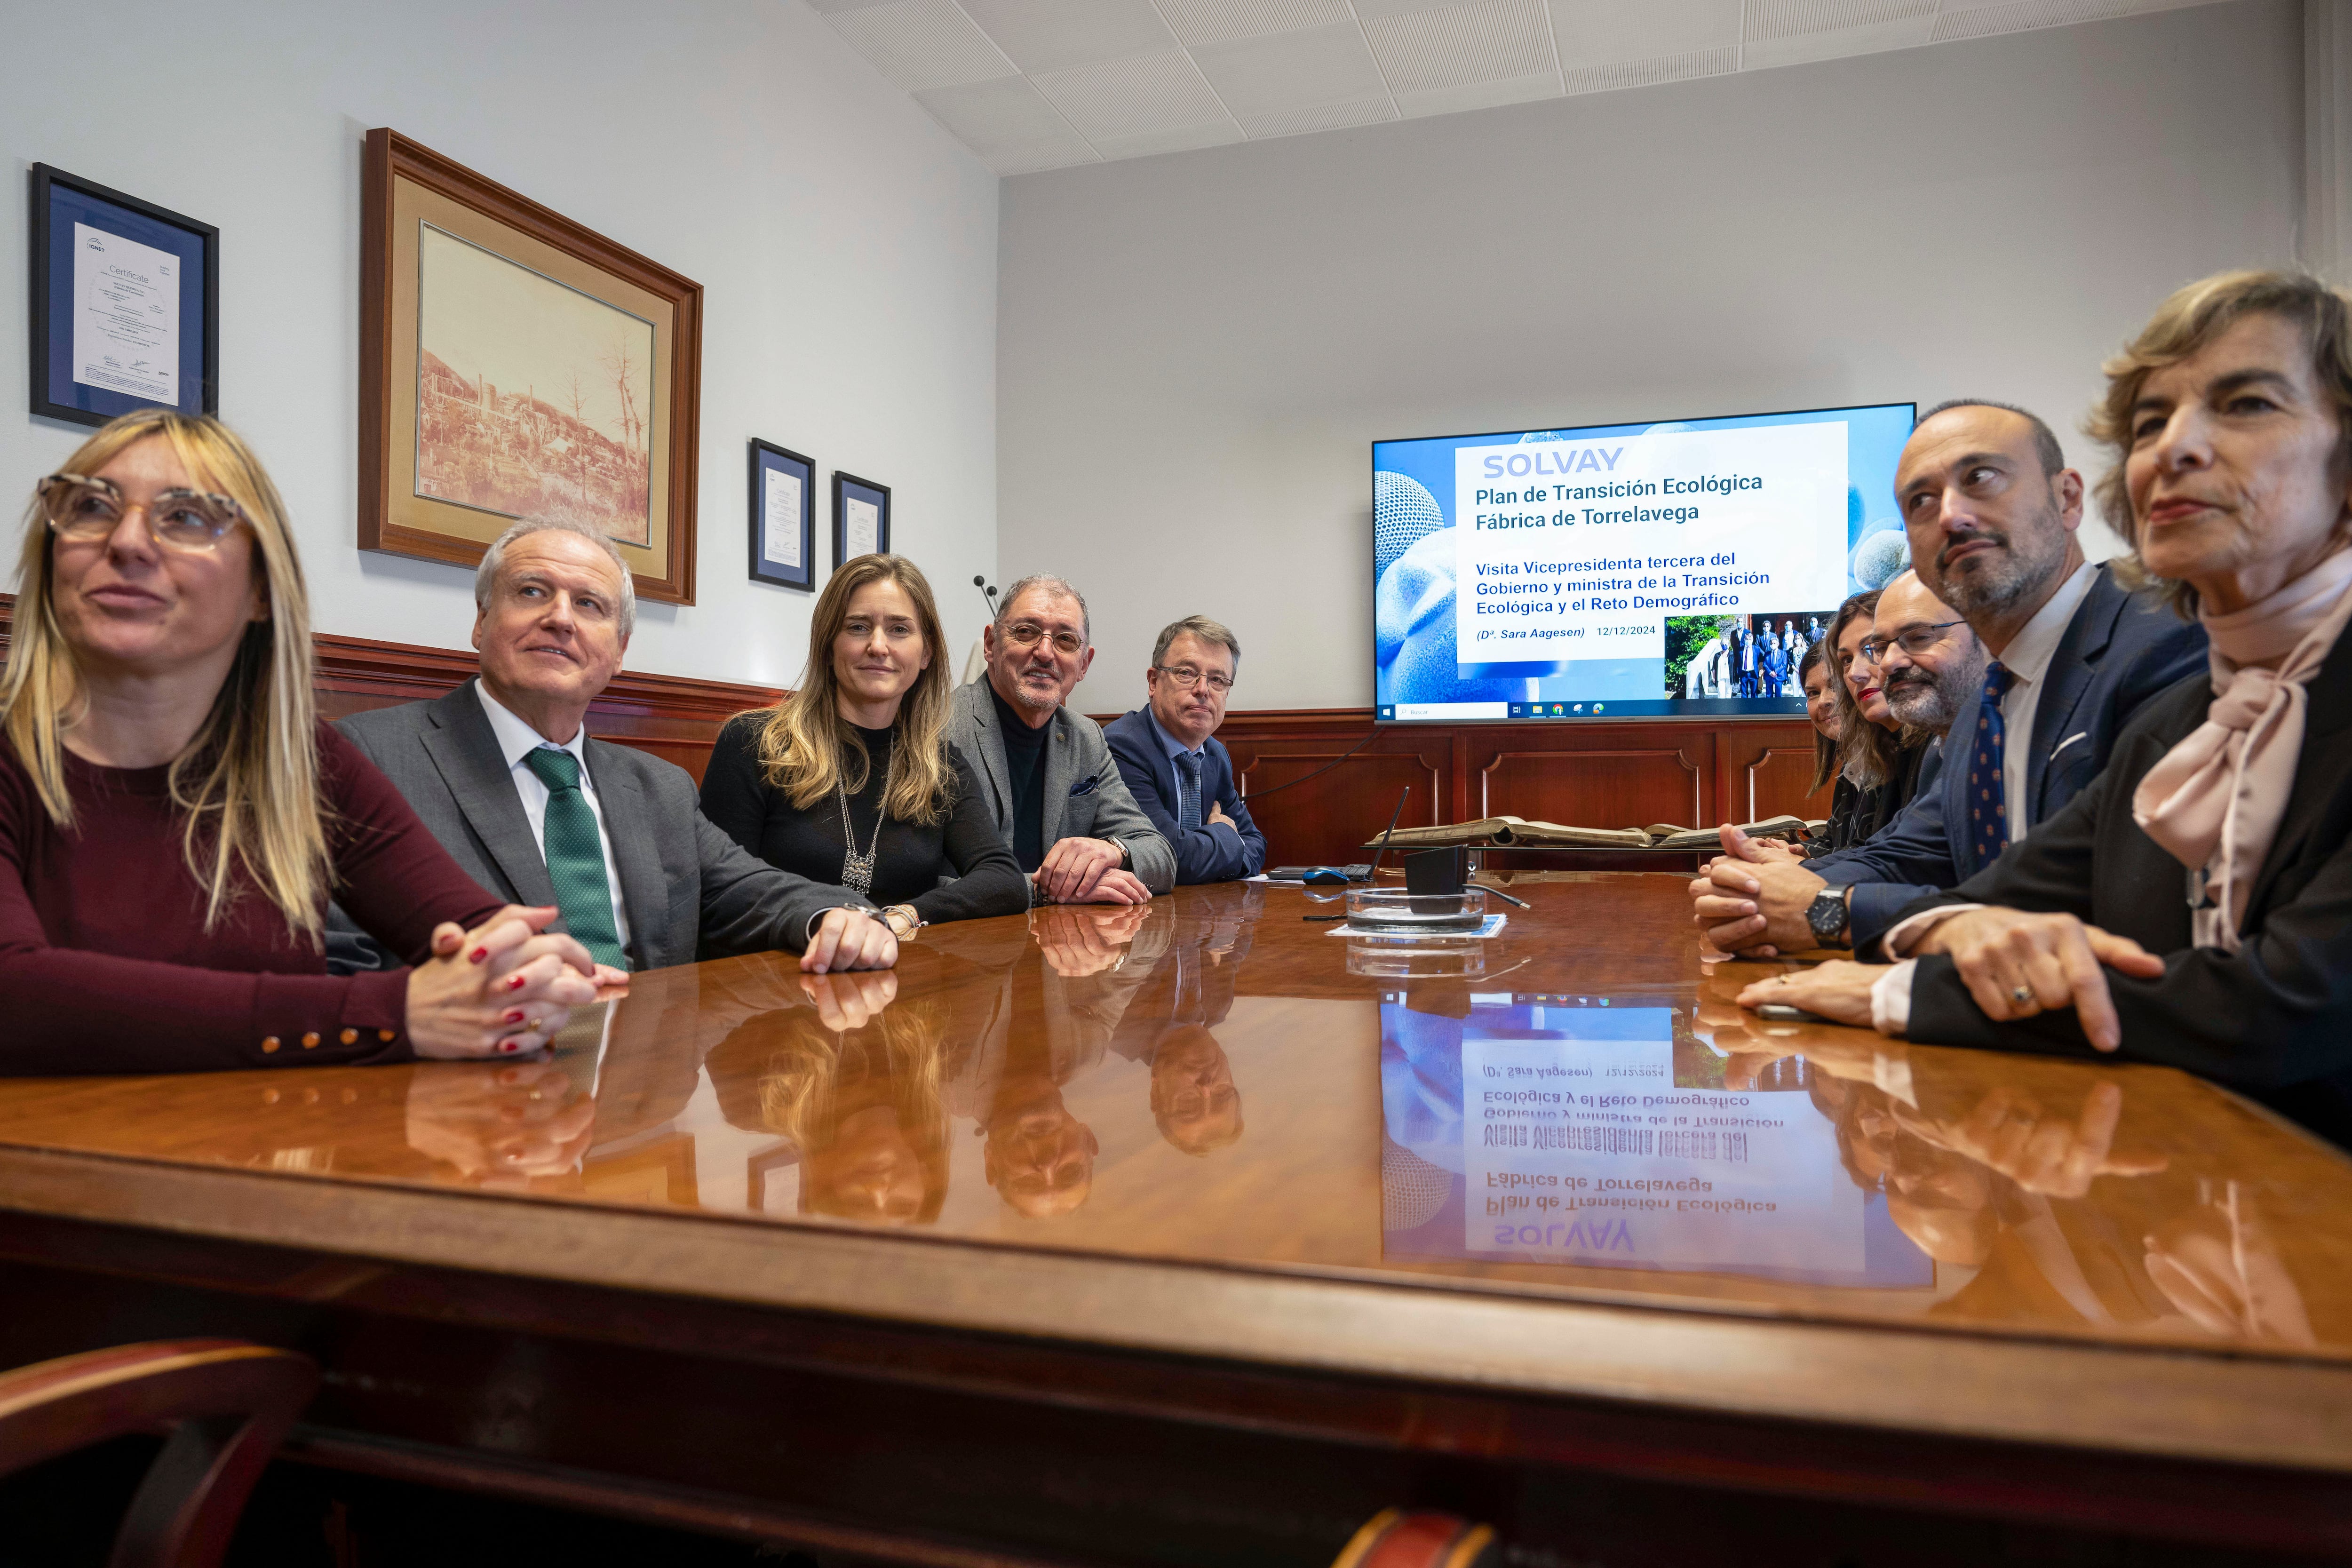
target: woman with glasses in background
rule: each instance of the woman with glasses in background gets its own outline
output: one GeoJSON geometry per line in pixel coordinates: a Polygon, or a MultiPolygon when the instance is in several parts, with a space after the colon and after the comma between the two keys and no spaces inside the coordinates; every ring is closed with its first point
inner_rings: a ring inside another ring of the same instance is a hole
{"type": "Polygon", "coordinates": [[[1816,855],[1838,852],[1865,842],[1888,824],[1917,791],[1929,749],[1927,736],[1901,725],[1885,704],[1881,670],[1863,647],[1870,638],[1879,594],[1872,590],[1852,596],[1840,606],[1820,645],[1836,711],[1834,742],[1818,742],[1815,789],[1834,777],[1832,810],[1823,835],[1810,847],[1816,855]]]}
{"type": "Polygon", "coordinates": [[[557,911],[505,908],[466,876],[377,770],[315,713],[306,587],[280,499],[257,458],[218,421],[150,409],[111,421],[38,485],[20,558],[12,640],[0,692],[0,1072],[146,1072],[508,1055],[539,1047],[594,993],[592,961],[571,937],[541,934],[557,911]],[[331,891],[362,927],[413,966],[341,977],[327,973],[320,931],[331,891]]]}
{"type": "Polygon", "coordinates": [[[773,707],[737,715],[721,731],[701,786],[702,813],[751,853],[811,880],[847,887],[874,900],[902,941],[924,924],[1024,911],[1029,904],[1027,882],[1001,837],[963,760],[946,739],[951,686],[940,655],[945,644],[933,596],[920,570],[903,556],[875,554],[855,558],[834,574],[814,607],[808,661],[798,688],[773,707]]]}

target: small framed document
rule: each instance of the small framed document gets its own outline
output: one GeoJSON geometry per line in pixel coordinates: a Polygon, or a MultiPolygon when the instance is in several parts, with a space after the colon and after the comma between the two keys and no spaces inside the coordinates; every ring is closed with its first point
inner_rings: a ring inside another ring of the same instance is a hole
{"type": "Polygon", "coordinates": [[[750,442],[749,483],[750,577],[755,581],[806,591],[814,588],[814,459],[756,437],[750,442]]]}
{"type": "Polygon", "coordinates": [[[94,426],[137,409],[159,405],[192,415],[218,413],[218,228],[39,163],[31,172],[30,409],[38,416],[94,426]]]}
{"type": "Polygon", "coordinates": [[[834,569],[862,554],[890,552],[890,488],[835,470],[833,479],[833,538],[834,569]]]}

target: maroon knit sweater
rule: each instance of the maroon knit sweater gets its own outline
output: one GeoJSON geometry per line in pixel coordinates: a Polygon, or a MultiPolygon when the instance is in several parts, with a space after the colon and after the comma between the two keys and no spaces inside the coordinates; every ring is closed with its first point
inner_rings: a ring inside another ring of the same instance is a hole
{"type": "MultiPolygon", "coordinates": [[[[112,770],[67,757],[77,824],[63,833],[52,823],[8,742],[0,738],[0,1074],[127,1073],[412,1060],[404,1026],[406,969],[331,977],[320,952],[289,931],[281,911],[248,880],[212,931],[205,930],[205,890],[187,866],[163,769],[112,770]]],[[[357,923],[413,964],[427,956],[432,928],[445,919],[470,928],[501,907],[456,864],[385,777],[341,734],[322,722],[318,729],[320,787],[338,900],[357,923]]]]}

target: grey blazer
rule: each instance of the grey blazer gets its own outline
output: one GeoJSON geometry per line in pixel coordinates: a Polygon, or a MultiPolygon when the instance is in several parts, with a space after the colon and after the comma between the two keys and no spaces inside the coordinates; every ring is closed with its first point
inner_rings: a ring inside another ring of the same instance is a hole
{"type": "MultiPolygon", "coordinates": [[[[640,751],[592,739],[583,747],[610,839],[630,929],[629,955],[635,969],[651,969],[694,962],[698,957],[777,949],[802,952],[814,917],[834,907],[873,907],[848,889],[812,882],[754,858],[700,815],[695,781],[681,768],[640,751]]],[[[547,867],[472,679],[442,698],[356,714],[336,724],[388,777],[436,837],[481,886],[514,904],[549,905],[556,902],[547,867]]]]}
{"type": "MultiPolygon", "coordinates": [[[[1120,773],[1098,723],[1065,707],[1055,710],[1045,766],[1041,840],[1047,847],[1070,837],[1115,837],[1129,848],[1133,872],[1155,895],[1171,891],[1175,884],[1176,862],[1173,849],[1134,800],[1120,773]]],[[[1009,769],[995,706],[984,676],[954,692],[947,735],[961,751],[988,799],[998,831],[1009,846],[1013,840],[1009,769]]]]}

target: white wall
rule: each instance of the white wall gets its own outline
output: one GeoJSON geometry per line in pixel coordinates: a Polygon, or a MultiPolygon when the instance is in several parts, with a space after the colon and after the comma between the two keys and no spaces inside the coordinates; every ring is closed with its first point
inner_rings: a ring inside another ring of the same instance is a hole
{"type": "Polygon", "coordinates": [[[1000,572],[1061,571],[1089,595],[1100,654],[1075,703],[1093,712],[1135,706],[1156,629],[1186,612],[1229,622],[1244,646],[1237,709],[1365,704],[1370,700],[1370,441],[1379,438],[1961,395],[2015,400],[2045,415],[2086,467],[2094,456],[2075,428],[2099,385],[2097,365],[2170,287],[2225,266],[2290,261],[2301,195],[2301,16],[2292,0],[2251,0],[2098,24],[1018,177],[1004,184],[1000,317],[1000,572]]]}
{"type": "MultiPolygon", "coordinates": [[[[797,0],[381,4],[283,3],[57,5],[5,0],[0,10],[10,81],[0,96],[0,143],[15,182],[0,203],[0,373],[15,390],[0,420],[0,480],[23,494],[88,432],[25,415],[26,167],[41,161],[221,226],[222,414],[255,444],[289,500],[322,631],[462,647],[472,616],[467,572],[356,550],[354,540],[361,138],[386,124],[705,285],[698,604],[643,606],[629,663],[647,671],[773,683],[794,679],[804,658],[811,595],[751,583],[745,572],[746,440],[757,435],[815,457],[823,485],[835,466],[895,487],[896,543],[939,583],[957,658],[983,618],[969,578],[994,565],[997,180],[797,0]]],[[[819,560],[829,564],[828,498],[819,500],[819,560]]]]}

